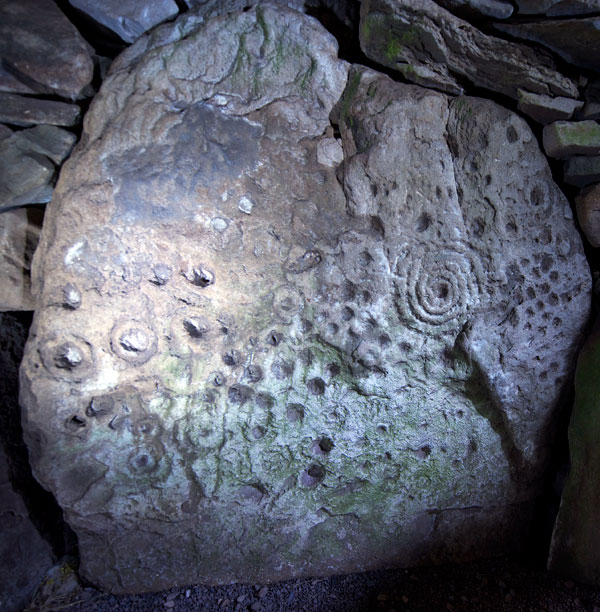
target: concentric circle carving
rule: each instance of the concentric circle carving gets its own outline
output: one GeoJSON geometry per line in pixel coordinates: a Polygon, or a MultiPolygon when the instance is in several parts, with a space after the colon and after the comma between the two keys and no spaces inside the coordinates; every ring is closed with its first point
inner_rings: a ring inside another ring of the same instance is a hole
{"type": "Polygon", "coordinates": [[[444,247],[429,250],[422,247],[408,247],[398,269],[399,279],[399,292],[397,305],[406,322],[417,329],[435,329],[446,331],[458,327],[464,323],[469,312],[479,304],[483,283],[483,272],[476,254],[458,245],[451,247],[444,247]]]}

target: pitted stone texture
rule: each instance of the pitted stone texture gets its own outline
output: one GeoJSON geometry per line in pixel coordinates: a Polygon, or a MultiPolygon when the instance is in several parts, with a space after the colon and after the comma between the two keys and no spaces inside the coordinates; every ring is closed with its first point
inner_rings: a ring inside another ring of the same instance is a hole
{"type": "Polygon", "coordinates": [[[524,45],[486,35],[467,22],[453,15],[431,0],[364,0],[361,5],[360,44],[369,59],[399,71],[405,78],[413,82],[454,94],[463,93],[462,79],[466,79],[473,84],[517,99],[519,88],[540,94],[570,97],[577,97],[578,91],[573,81],[559,72],[549,54],[524,45]]]}
{"type": "Polygon", "coordinates": [[[62,171],[34,267],[39,304],[22,369],[24,424],[37,477],[55,493],[78,535],[84,576],[108,590],[132,592],[200,582],[265,581],[477,555],[484,535],[506,550],[536,494],[549,421],[587,314],[590,282],[578,235],[526,123],[494,104],[468,98],[451,104],[446,95],[395,83],[378,73],[355,71],[347,85],[347,64],[336,59],[336,42],[311,17],[267,5],[211,21],[161,46],[117,60],[87,116],[82,143],[62,171]],[[329,118],[334,102],[342,133],[343,163],[329,118]],[[188,59],[208,57],[200,66],[188,59]]]}

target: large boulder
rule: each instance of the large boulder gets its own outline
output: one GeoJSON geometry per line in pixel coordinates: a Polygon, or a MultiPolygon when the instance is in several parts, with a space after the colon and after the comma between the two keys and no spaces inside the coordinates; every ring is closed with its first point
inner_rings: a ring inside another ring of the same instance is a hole
{"type": "Polygon", "coordinates": [[[590,277],[570,212],[525,121],[492,102],[443,94],[397,83],[380,74],[338,61],[336,41],[310,16],[266,5],[191,26],[164,26],[117,58],[85,120],[82,141],[62,170],[35,259],[36,314],[21,371],[23,419],[36,477],[55,494],[79,540],[83,576],[113,592],[138,592],[197,582],[265,581],[473,556],[505,549],[521,539],[542,476],[554,416],[589,309],[590,277]]]}

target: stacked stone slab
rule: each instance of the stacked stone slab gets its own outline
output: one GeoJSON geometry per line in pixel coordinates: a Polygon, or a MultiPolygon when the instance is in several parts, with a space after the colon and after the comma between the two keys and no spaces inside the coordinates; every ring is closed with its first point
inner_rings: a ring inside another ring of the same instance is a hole
{"type": "Polygon", "coordinates": [[[482,551],[507,551],[521,539],[540,488],[556,412],[589,311],[590,277],[570,211],[526,122],[493,102],[396,83],[382,74],[337,60],[337,43],[314,19],[287,9],[266,5],[205,21],[191,13],[139,40],[115,63],[87,115],[82,143],[62,170],[35,261],[36,315],[21,372],[24,424],[35,474],[56,495],[79,539],[83,576],[112,592],[137,592],[196,582],[267,581],[477,556],[482,551]]]}

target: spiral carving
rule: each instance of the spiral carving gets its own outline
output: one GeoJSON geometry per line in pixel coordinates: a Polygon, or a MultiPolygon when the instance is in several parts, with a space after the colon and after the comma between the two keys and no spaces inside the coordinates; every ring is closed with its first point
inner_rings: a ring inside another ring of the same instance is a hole
{"type": "Polygon", "coordinates": [[[460,245],[429,250],[419,246],[408,246],[398,268],[399,280],[399,297],[398,306],[406,322],[412,327],[422,330],[435,328],[440,331],[446,331],[457,328],[464,323],[469,312],[479,304],[482,290],[483,276],[481,265],[475,253],[468,251],[460,245]]]}

